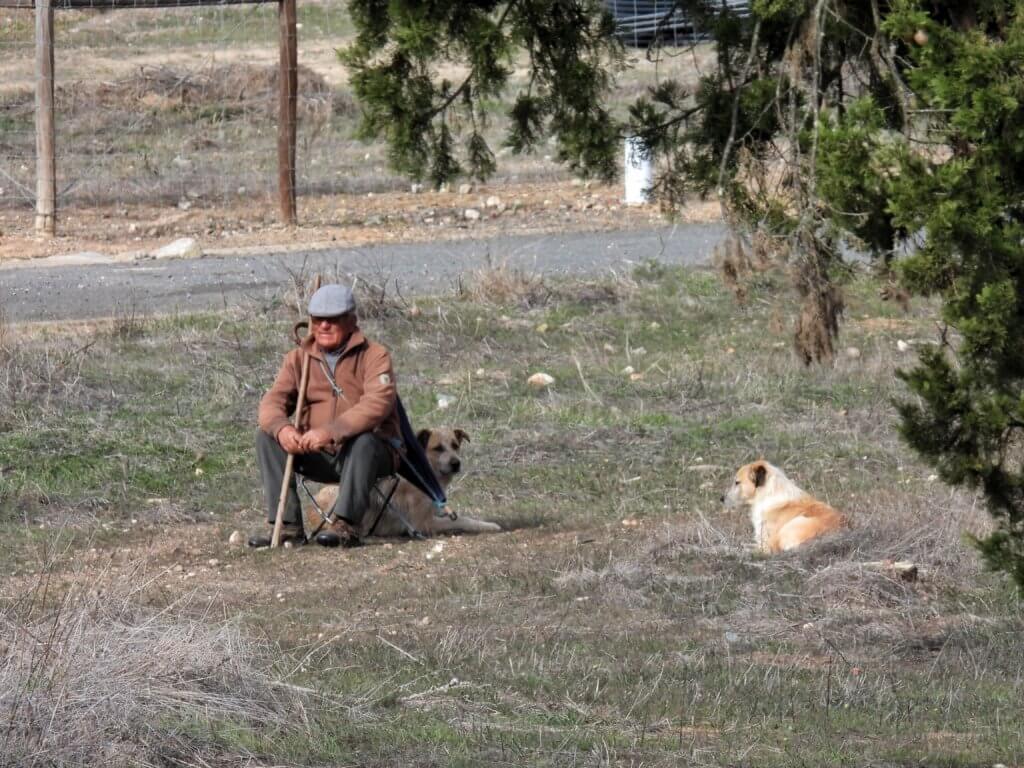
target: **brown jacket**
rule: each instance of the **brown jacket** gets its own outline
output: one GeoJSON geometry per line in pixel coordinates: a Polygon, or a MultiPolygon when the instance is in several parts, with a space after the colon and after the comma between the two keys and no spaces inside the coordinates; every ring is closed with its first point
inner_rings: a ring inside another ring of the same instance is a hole
{"type": "Polygon", "coordinates": [[[305,405],[300,423],[303,431],[314,428],[325,428],[330,432],[336,449],[347,440],[364,432],[372,432],[387,440],[400,435],[396,406],[397,396],[395,379],[389,352],[385,347],[367,340],[358,327],[351,335],[333,373],[340,392],[337,396],[325,372],[326,364],[312,337],[307,337],[302,345],[287,354],[271,388],[261,400],[258,412],[258,424],[261,429],[276,438],[281,429],[290,424],[296,406],[304,350],[311,354],[310,371],[305,405]]]}

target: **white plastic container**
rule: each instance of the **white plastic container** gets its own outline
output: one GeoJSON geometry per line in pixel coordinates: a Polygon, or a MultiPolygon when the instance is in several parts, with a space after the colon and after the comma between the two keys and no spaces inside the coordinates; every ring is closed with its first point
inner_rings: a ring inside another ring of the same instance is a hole
{"type": "Polygon", "coordinates": [[[625,188],[623,202],[630,205],[637,204],[643,204],[649,202],[649,191],[653,184],[653,168],[652,155],[640,137],[627,137],[625,143],[624,184],[625,188]]]}

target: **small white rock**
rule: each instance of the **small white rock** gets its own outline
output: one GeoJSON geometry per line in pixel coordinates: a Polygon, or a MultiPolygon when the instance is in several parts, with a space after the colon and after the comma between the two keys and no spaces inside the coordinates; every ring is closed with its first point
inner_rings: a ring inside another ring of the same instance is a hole
{"type": "Polygon", "coordinates": [[[906,341],[899,339],[896,343],[897,348],[899,352],[904,353],[910,349],[910,345],[906,341]]]}
{"type": "Polygon", "coordinates": [[[467,208],[464,212],[464,217],[466,220],[473,221],[479,220],[481,217],[480,211],[474,208],[467,208]]]}
{"type": "Polygon", "coordinates": [[[536,389],[544,389],[554,384],[555,380],[553,377],[546,373],[542,372],[537,372],[530,376],[527,380],[528,385],[536,389]]]}
{"type": "Polygon", "coordinates": [[[471,193],[472,189],[472,185],[468,183],[464,183],[459,186],[458,190],[459,194],[463,195],[467,195],[471,193]]]}
{"type": "Polygon", "coordinates": [[[458,400],[455,396],[444,394],[439,394],[437,397],[437,407],[441,410],[446,410],[458,400]]]}
{"type": "Polygon", "coordinates": [[[229,537],[229,544],[237,546],[243,544],[245,540],[244,534],[239,530],[234,530],[229,537]]]}
{"type": "Polygon", "coordinates": [[[176,258],[199,258],[202,254],[202,250],[197,241],[193,238],[179,238],[155,251],[152,255],[155,259],[176,258]]]}
{"type": "Polygon", "coordinates": [[[628,365],[622,369],[621,373],[628,376],[633,374],[635,371],[634,366],[628,365]]]}
{"type": "Polygon", "coordinates": [[[860,358],[861,354],[861,350],[859,348],[851,346],[846,348],[845,353],[847,358],[852,359],[856,359],[860,358]]]}
{"type": "Polygon", "coordinates": [[[488,208],[498,208],[501,206],[502,202],[500,198],[492,195],[487,198],[484,205],[488,208]]]}
{"type": "Polygon", "coordinates": [[[215,558],[212,558],[208,560],[207,564],[211,567],[216,567],[220,564],[219,560],[215,558]]]}

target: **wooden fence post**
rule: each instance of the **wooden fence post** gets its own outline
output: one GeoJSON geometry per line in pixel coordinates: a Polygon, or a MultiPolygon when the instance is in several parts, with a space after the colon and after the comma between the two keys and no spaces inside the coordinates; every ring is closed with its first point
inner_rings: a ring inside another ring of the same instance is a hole
{"type": "Polygon", "coordinates": [[[280,55],[279,74],[278,168],[278,188],[281,218],[284,224],[294,224],[296,220],[296,132],[298,79],[297,60],[296,0],[279,0],[279,51],[280,55]]]}
{"type": "Polygon", "coordinates": [[[53,236],[56,230],[56,169],[55,146],[54,95],[54,13],[52,0],[35,0],[35,35],[36,115],[35,120],[37,157],[36,170],[36,206],[35,229],[37,233],[53,236]]]}

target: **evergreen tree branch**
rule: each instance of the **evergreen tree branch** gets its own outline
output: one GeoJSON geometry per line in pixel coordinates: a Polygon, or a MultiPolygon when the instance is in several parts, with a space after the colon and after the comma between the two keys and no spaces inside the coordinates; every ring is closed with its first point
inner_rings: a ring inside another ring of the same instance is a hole
{"type": "MultiPolygon", "coordinates": [[[[426,116],[426,120],[429,121],[446,111],[466,90],[477,73],[477,67],[473,66],[468,74],[461,83],[441,104],[434,108],[430,114],[426,116]]],[[[519,0],[509,0],[496,24],[496,32],[500,33],[512,8],[518,4],[519,0]]]]}
{"type": "MultiPolygon", "coordinates": [[[[729,134],[723,150],[719,166],[718,181],[719,197],[722,198],[725,184],[726,171],[735,137],[740,105],[741,88],[733,86],[732,89],[734,93],[731,121],[729,134]]],[[[752,34],[750,45],[740,81],[746,83],[750,75],[757,48],[761,26],[761,22],[759,18],[755,23],[752,34]]]]}

